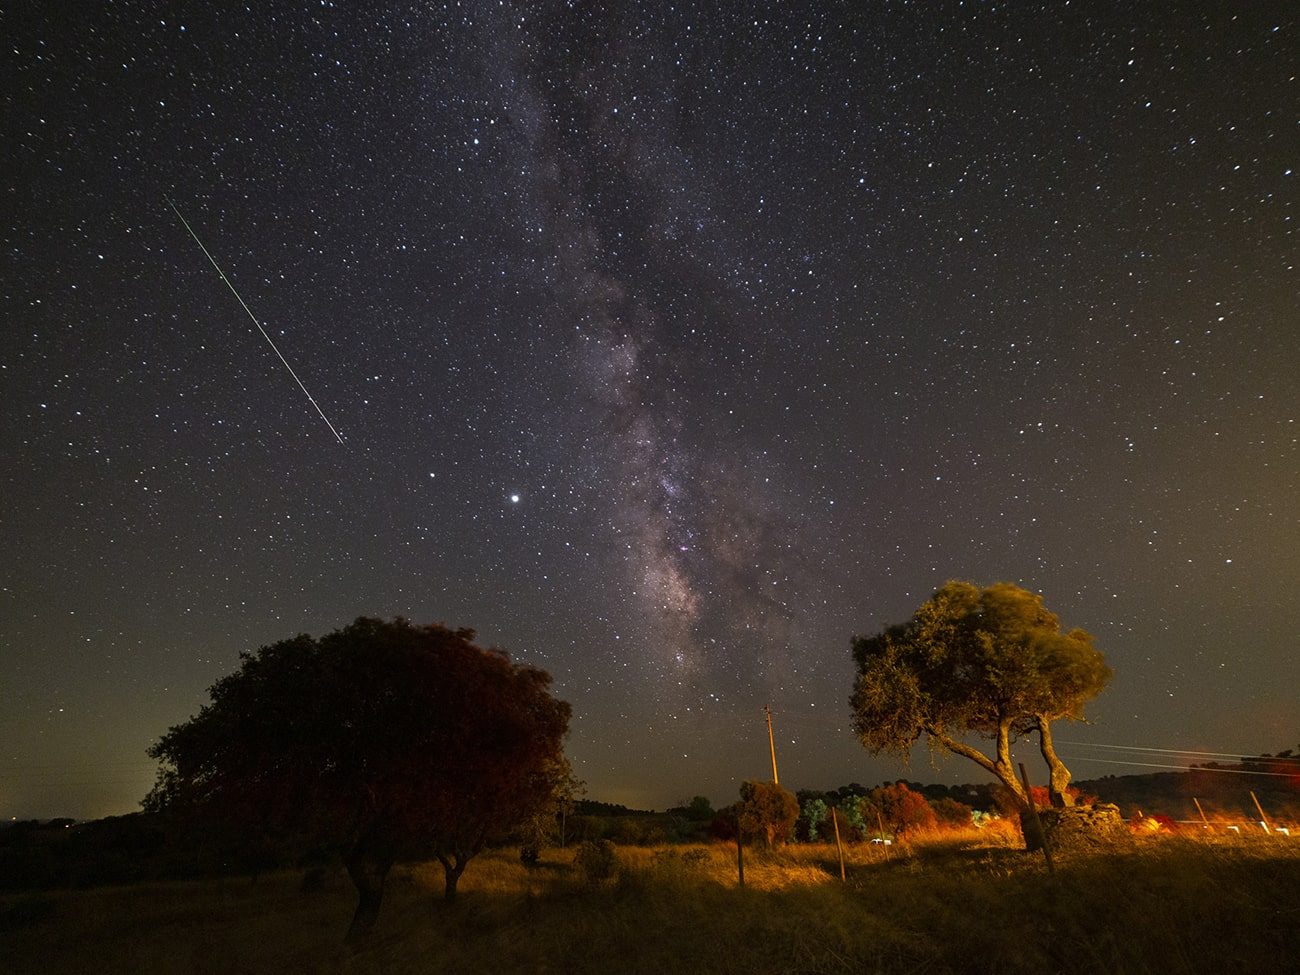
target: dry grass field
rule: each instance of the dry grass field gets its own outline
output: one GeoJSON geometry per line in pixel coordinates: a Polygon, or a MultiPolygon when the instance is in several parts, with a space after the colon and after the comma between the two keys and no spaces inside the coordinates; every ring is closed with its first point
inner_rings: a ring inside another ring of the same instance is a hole
{"type": "Polygon", "coordinates": [[[1050,877],[1042,860],[989,837],[962,836],[892,847],[850,847],[847,883],[841,883],[833,846],[795,845],[770,854],[747,848],[745,889],[736,886],[734,846],[620,848],[618,876],[593,884],[573,868],[573,851],[550,850],[535,868],[521,866],[513,850],[486,853],[469,866],[456,904],[441,901],[441,871],[436,864],[396,868],[372,939],[356,952],[341,944],[355,898],[343,870],[331,871],[317,889],[304,890],[300,874],[5,896],[1,902],[0,969],[7,973],[428,973],[832,973],[1122,973],[1291,972],[1300,958],[1300,841],[1284,837],[1198,838],[1151,836],[1110,851],[1061,859],[1050,877]]]}

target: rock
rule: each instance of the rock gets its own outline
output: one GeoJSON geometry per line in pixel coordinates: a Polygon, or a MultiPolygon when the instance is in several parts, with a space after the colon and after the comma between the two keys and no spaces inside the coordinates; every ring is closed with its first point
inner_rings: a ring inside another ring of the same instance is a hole
{"type": "MultiPolygon", "coordinates": [[[[1038,814],[1052,851],[1085,851],[1109,848],[1130,838],[1130,831],[1116,804],[1098,803],[1093,805],[1040,809],[1038,814]]],[[[1035,850],[1040,847],[1033,837],[1033,828],[1022,819],[1027,849],[1035,850]]]]}

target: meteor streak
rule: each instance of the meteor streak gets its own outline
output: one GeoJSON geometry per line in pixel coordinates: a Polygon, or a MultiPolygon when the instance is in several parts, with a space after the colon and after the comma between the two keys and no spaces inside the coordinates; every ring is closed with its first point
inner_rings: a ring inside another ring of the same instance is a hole
{"type": "Polygon", "coordinates": [[[287,370],[340,444],[344,444],[344,440],[307,389],[285,357],[278,348],[266,330],[242,298],[193,229],[170,198],[164,198],[188,232],[204,253],[222,280],[228,287],[287,370]]]}

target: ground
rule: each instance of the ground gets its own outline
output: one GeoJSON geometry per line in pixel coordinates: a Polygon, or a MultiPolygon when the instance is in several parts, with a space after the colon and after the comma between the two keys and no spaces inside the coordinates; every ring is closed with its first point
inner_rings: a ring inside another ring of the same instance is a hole
{"type": "Polygon", "coordinates": [[[355,952],[341,944],[355,896],[342,871],[329,872],[317,889],[304,889],[301,874],[4,896],[0,903],[0,956],[14,973],[249,973],[562,972],[566,973],[967,972],[1175,973],[1284,971],[1300,954],[1300,840],[1260,837],[1147,836],[1102,852],[1059,858],[1052,876],[1038,855],[969,838],[848,848],[848,881],[841,884],[834,846],[792,846],[773,853],[747,848],[745,889],[737,889],[734,846],[619,848],[619,877],[590,884],[572,867],[573,850],[551,850],[530,870],[509,849],[485,854],[469,866],[456,904],[441,902],[441,870],[434,863],[398,868],[370,943],[355,952]]]}

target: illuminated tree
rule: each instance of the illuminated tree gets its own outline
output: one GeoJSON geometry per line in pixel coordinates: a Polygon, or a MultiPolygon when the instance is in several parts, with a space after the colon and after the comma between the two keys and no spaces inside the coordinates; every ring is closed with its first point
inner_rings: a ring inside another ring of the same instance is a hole
{"type": "Polygon", "coordinates": [[[148,752],[163,764],[155,787],[145,801],[147,809],[192,813],[296,832],[341,854],[360,897],[348,938],[364,934],[377,918],[387,874],[395,859],[435,856],[445,868],[445,898],[453,900],[461,873],[486,842],[523,822],[553,796],[571,709],[549,694],[550,678],[544,671],[511,663],[503,653],[475,646],[471,630],[360,618],[348,626],[318,639],[303,635],[241,654],[241,669],[212,685],[211,702],[190,720],[169,730],[148,752]]]}
{"type": "Polygon", "coordinates": [[[799,805],[795,796],[775,783],[763,781],[745,781],[740,788],[739,823],[741,831],[746,834],[763,836],[768,847],[789,839],[799,815],[799,805]]]}
{"type": "Polygon", "coordinates": [[[932,800],[930,804],[939,823],[949,826],[972,826],[972,807],[961,802],[948,797],[932,800]]]}
{"type": "Polygon", "coordinates": [[[930,744],[968,758],[997,777],[1023,806],[1027,798],[1011,762],[1010,745],[1016,737],[1037,731],[1049,774],[1052,804],[1069,805],[1069,772],[1054,751],[1050,725],[1059,718],[1082,720],[1084,705],[1103,689],[1112,674],[1089,634],[1079,628],[1062,633],[1058,618],[1044,607],[1041,597],[1007,582],[983,588],[955,580],[944,585],[904,624],[893,626],[873,636],[854,638],[852,649],[858,672],[851,702],[854,727],[865,747],[874,753],[892,752],[906,759],[913,745],[924,735],[930,744]],[[994,745],[991,757],[966,742],[972,736],[988,738],[994,745]]]}
{"type": "Polygon", "coordinates": [[[900,835],[910,831],[933,828],[938,822],[935,812],[924,795],[912,790],[903,782],[877,787],[859,802],[858,807],[867,823],[875,822],[877,815],[892,832],[900,835]]]}

